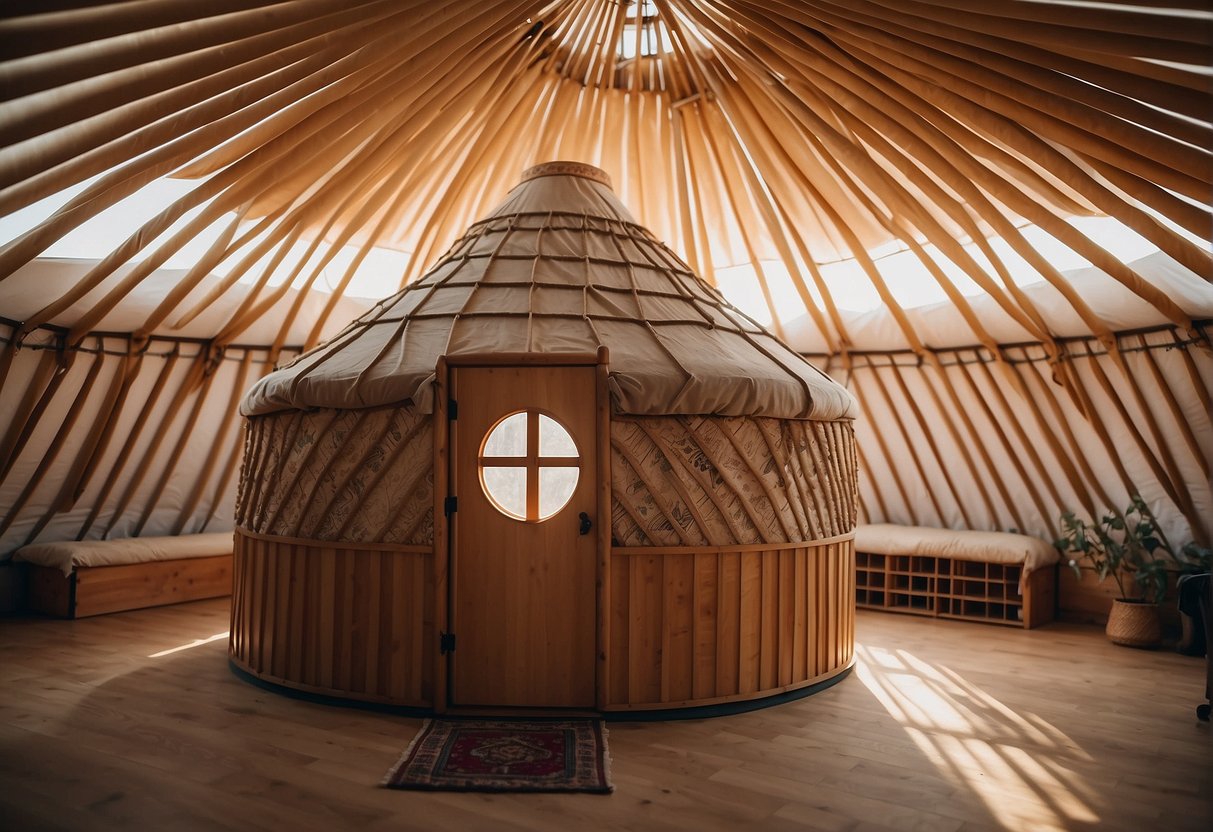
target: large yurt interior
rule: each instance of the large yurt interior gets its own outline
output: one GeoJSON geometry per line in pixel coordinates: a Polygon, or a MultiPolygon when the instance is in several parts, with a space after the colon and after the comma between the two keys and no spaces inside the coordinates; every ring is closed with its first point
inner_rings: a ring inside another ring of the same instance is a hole
{"type": "Polygon", "coordinates": [[[994,830],[1213,829],[1213,50],[1213,7],[1201,0],[8,0],[0,15],[0,830],[994,830]]]}

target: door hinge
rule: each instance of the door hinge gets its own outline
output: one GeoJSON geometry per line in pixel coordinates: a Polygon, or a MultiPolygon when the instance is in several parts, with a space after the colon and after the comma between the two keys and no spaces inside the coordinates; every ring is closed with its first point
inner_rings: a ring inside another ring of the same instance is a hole
{"type": "Polygon", "coordinates": [[[448,517],[457,512],[457,496],[449,496],[444,499],[443,509],[444,515],[448,517]]]}
{"type": "Polygon", "coordinates": [[[452,398],[448,400],[448,411],[447,409],[448,419],[452,421],[457,420],[458,416],[458,401],[452,398]]]}
{"type": "Polygon", "coordinates": [[[440,635],[440,654],[444,655],[455,651],[456,647],[456,634],[443,632],[440,635]]]}

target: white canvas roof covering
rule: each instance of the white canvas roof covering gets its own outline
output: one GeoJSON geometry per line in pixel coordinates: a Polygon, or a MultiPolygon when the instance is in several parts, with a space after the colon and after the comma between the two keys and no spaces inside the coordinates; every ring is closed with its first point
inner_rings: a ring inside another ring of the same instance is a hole
{"type": "Polygon", "coordinates": [[[327,343],[259,381],[243,402],[242,413],[254,415],[290,408],[360,408],[412,400],[427,413],[431,405],[430,386],[438,357],[483,353],[592,353],[605,344],[610,350],[612,406],[623,413],[753,415],[830,420],[854,415],[851,395],[731,305],[637,222],[611,191],[606,174],[590,165],[550,163],[531,168],[501,206],[468,230],[424,277],[382,302],[327,343]]]}

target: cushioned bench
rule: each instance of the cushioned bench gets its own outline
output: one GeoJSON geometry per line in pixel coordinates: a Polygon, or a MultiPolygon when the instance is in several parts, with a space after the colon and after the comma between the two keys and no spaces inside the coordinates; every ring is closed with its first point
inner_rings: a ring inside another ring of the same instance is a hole
{"type": "Polygon", "coordinates": [[[74,541],[30,544],[16,551],[12,560],[29,563],[27,608],[60,617],[77,618],[105,613],[230,595],[233,537],[231,532],[162,537],[150,537],[95,541],[74,541]]]}
{"type": "Polygon", "coordinates": [[[1052,620],[1056,602],[1056,564],[1061,556],[1052,545],[1033,537],[1011,533],[955,530],[888,524],[858,525],[855,535],[856,561],[856,596],[857,607],[940,617],[997,623],[1032,628],[1052,620]]]}

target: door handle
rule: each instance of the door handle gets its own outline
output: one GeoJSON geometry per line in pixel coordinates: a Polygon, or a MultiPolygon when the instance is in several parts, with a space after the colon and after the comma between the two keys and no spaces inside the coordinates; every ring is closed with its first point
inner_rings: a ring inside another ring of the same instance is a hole
{"type": "Polygon", "coordinates": [[[579,534],[583,536],[589,533],[593,525],[589,515],[585,512],[581,512],[579,515],[579,534]]]}

